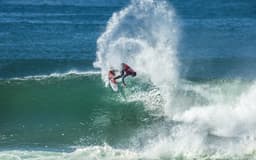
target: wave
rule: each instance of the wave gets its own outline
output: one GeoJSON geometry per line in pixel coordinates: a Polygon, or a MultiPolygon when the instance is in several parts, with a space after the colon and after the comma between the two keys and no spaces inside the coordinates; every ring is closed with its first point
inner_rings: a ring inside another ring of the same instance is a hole
{"type": "Polygon", "coordinates": [[[135,96],[137,91],[141,94],[151,94],[145,92],[150,88],[150,84],[144,84],[140,81],[128,79],[126,83],[130,86],[125,89],[120,88],[120,92],[116,93],[110,88],[106,88],[101,81],[100,73],[96,71],[88,72],[81,72],[71,71],[63,74],[56,74],[31,76],[20,78],[15,78],[0,80],[0,105],[1,106],[0,120],[2,128],[0,133],[1,147],[10,149],[17,147],[23,148],[32,147],[30,148],[47,146],[52,147],[67,147],[78,144],[84,146],[95,144],[99,145],[106,143],[112,146],[129,146],[129,139],[137,132],[137,128],[154,123],[157,123],[159,118],[151,113],[150,111],[144,110],[144,101],[150,102],[148,98],[143,100],[135,96]]]}
{"type": "Polygon", "coordinates": [[[22,77],[16,77],[5,79],[1,79],[4,80],[42,80],[52,78],[62,78],[74,76],[85,76],[98,75],[101,73],[98,71],[82,71],[74,70],[70,70],[70,71],[62,73],[57,73],[59,72],[49,74],[41,75],[26,76],[22,77]]]}
{"type": "Polygon", "coordinates": [[[130,64],[138,73],[138,78],[145,81],[152,86],[145,93],[142,89],[134,93],[135,97],[142,100],[146,109],[160,110],[160,113],[164,118],[162,126],[156,127],[156,132],[149,129],[142,130],[137,136],[142,138],[144,143],[142,148],[146,150],[148,154],[157,159],[164,156],[171,157],[170,153],[179,154],[206,155],[211,157],[211,155],[220,154],[224,157],[225,153],[233,155],[241,153],[242,155],[248,152],[252,153],[254,149],[254,140],[249,140],[244,137],[254,137],[255,123],[252,116],[255,112],[254,109],[256,105],[252,99],[255,99],[254,88],[254,80],[250,81],[246,81],[237,79],[229,80],[222,80],[199,82],[194,82],[183,80],[179,75],[179,62],[177,58],[177,48],[179,37],[179,28],[178,21],[173,8],[164,1],[133,0],[130,5],[119,12],[115,13],[109,21],[105,31],[97,41],[97,58],[93,66],[100,68],[103,81],[107,81],[106,76],[109,67],[119,68],[119,63],[124,62],[130,64]],[[249,147],[244,147],[247,143],[249,147]]]}
{"type": "Polygon", "coordinates": [[[55,147],[56,146],[69,147],[73,145],[80,145],[84,147],[67,153],[51,151],[35,151],[32,146],[32,151],[16,150],[9,149],[0,152],[0,157],[6,158],[21,157],[25,154],[36,158],[40,156],[45,159],[50,159],[47,155],[59,159],[78,159],[84,157],[91,158],[100,157],[104,153],[106,159],[159,159],[180,157],[184,159],[203,158],[213,159],[225,157],[231,159],[242,158],[254,157],[255,139],[255,122],[253,117],[255,113],[255,82],[242,80],[222,80],[194,82],[180,79],[179,86],[174,88],[172,106],[175,110],[175,114],[171,119],[158,109],[163,105],[161,93],[151,82],[139,78],[133,79],[127,79],[128,87],[116,94],[109,88],[105,88],[101,80],[100,72],[72,72],[62,74],[54,74],[47,76],[28,77],[21,79],[0,80],[0,86],[1,90],[0,99],[6,99],[0,102],[2,107],[1,122],[8,122],[1,131],[1,139],[3,146],[24,146],[34,144],[41,150],[48,149],[43,146],[55,147]],[[16,128],[13,135],[8,134],[11,128],[16,128]],[[111,146],[104,148],[104,142],[111,146]],[[12,121],[9,117],[15,117],[12,121]]]}
{"type": "MultiPolygon", "coordinates": [[[[211,95],[211,92],[208,96],[211,98],[216,97],[215,103],[209,103],[211,104],[200,106],[202,105],[192,107],[181,114],[177,114],[174,118],[176,120],[183,121],[187,123],[192,123],[196,124],[202,128],[206,128],[210,129],[212,134],[225,137],[242,137],[252,135],[254,136],[254,132],[256,128],[254,128],[256,122],[253,116],[256,112],[254,100],[256,95],[255,89],[256,85],[253,82],[245,91],[241,92],[239,96],[230,98],[224,95],[211,95]]],[[[230,85],[229,92],[232,90],[230,85]]]]}
{"type": "Polygon", "coordinates": [[[105,31],[99,38],[97,42],[97,58],[94,64],[101,71],[85,72],[71,71],[63,74],[55,73],[51,74],[0,80],[0,95],[1,103],[0,122],[5,125],[1,128],[1,146],[33,144],[38,144],[45,149],[45,146],[82,146],[69,152],[35,151],[8,150],[0,152],[0,157],[7,159],[85,159],[151,159],[255,159],[255,100],[255,80],[235,79],[214,79],[202,81],[190,81],[181,78],[179,62],[177,56],[177,49],[179,38],[179,28],[174,9],[165,1],[141,0],[133,0],[130,5],[115,13],[109,21],[105,31]],[[127,78],[128,87],[124,89],[120,87],[120,92],[115,93],[109,88],[103,87],[106,80],[106,73],[110,66],[117,68],[122,61],[131,65],[138,73],[137,78],[127,78]]]}
{"type": "Polygon", "coordinates": [[[139,152],[131,151],[123,149],[116,149],[106,145],[104,146],[97,146],[81,148],[78,148],[71,152],[67,153],[60,152],[44,151],[22,151],[18,150],[12,151],[4,151],[0,152],[0,158],[4,160],[17,159],[28,159],[32,160],[43,159],[47,160],[52,159],[61,160],[65,159],[66,160],[80,160],[85,159],[92,160],[96,159],[107,160],[111,159],[114,160],[150,160],[154,159],[157,160],[174,159],[187,160],[197,159],[202,160],[207,159],[211,160],[220,159],[225,159],[234,160],[239,159],[243,160],[250,159],[254,159],[256,155],[254,152],[249,152],[244,155],[236,154],[238,155],[231,155],[227,153],[225,154],[216,154],[206,155],[202,154],[197,156],[188,154],[187,155],[181,154],[176,154],[166,153],[156,156],[151,153],[143,152],[139,152]]]}

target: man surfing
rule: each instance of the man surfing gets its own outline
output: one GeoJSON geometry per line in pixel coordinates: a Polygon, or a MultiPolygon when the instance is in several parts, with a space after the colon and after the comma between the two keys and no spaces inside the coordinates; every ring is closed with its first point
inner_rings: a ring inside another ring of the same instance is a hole
{"type": "Polygon", "coordinates": [[[114,73],[118,71],[112,68],[114,67],[111,67],[108,73],[109,80],[116,84],[117,84],[116,80],[115,79],[116,74],[114,73]]]}
{"type": "Polygon", "coordinates": [[[124,63],[121,63],[121,69],[122,67],[121,74],[120,75],[114,78],[114,80],[121,78],[122,78],[122,82],[125,87],[126,85],[126,84],[124,80],[127,76],[130,76],[135,77],[136,75],[136,73],[131,67],[124,63]]]}
{"type": "Polygon", "coordinates": [[[113,90],[113,91],[117,92],[118,91],[118,87],[117,83],[115,79],[115,72],[118,71],[112,68],[114,67],[111,67],[108,73],[109,83],[111,87],[113,90]]]}

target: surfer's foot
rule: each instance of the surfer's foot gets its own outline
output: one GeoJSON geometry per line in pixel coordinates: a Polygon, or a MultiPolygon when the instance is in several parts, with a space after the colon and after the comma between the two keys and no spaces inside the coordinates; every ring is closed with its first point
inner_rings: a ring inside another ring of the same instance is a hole
{"type": "Polygon", "coordinates": [[[111,81],[116,84],[117,84],[116,80],[113,78],[112,77],[111,81]]]}

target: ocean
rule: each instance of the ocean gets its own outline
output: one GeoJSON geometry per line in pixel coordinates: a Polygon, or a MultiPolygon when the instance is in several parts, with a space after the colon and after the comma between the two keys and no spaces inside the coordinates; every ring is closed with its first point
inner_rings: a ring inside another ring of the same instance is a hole
{"type": "Polygon", "coordinates": [[[256,159],[256,57],[256,1],[248,0],[94,0],[0,0],[0,160],[196,160],[249,160],[256,159]],[[119,91],[114,93],[108,85],[107,73],[110,67],[120,70],[121,62],[129,64],[137,73],[136,77],[126,77],[127,88],[119,84],[119,91]]]}

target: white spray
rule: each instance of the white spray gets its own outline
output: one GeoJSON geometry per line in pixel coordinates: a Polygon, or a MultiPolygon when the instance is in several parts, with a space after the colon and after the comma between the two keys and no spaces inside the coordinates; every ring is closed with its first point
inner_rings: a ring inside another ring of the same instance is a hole
{"type": "Polygon", "coordinates": [[[107,72],[109,67],[120,68],[120,63],[124,62],[128,64],[137,71],[138,77],[148,78],[159,90],[164,102],[163,108],[165,113],[170,115],[171,107],[171,95],[173,86],[176,84],[178,76],[176,69],[178,64],[176,57],[176,50],[178,38],[178,29],[174,11],[165,1],[143,0],[133,0],[130,5],[119,12],[113,14],[107,25],[106,30],[99,38],[97,41],[97,59],[93,66],[101,68],[102,78],[106,83],[107,79],[107,72]]]}
{"type": "Polygon", "coordinates": [[[106,82],[106,77],[109,67],[120,68],[120,63],[127,63],[138,72],[138,78],[149,79],[155,87],[153,90],[149,91],[145,94],[141,91],[134,96],[144,101],[146,96],[151,102],[158,99],[153,93],[159,92],[163,101],[162,109],[166,115],[175,121],[180,121],[177,125],[169,129],[169,135],[160,135],[149,145],[145,147],[145,155],[149,155],[156,158],[165,155],[169,158],[169,154],[182,153],[186,155],[192,154],[215,153],[226,153],[230,152],[231,156],[241,150],[242,154],[248,150],[250,153],[255,147],[255,140],[256,121],[254,117],[256,113],[255,104],[255,85],[250,86],[252,89],[246,92],[237,91],[242,94],[234,97],[230,93],[234,86],[239,88],[239,84],[233,83],[227,87],[223,84],[208,85],[204,86],[193,84],[195,83],[188,84],[180,80],[179,89],[189,93],[193,93],[193,95],[187,94],[182,95],[178,100],[185,101],[182,103],[176,103],[177,101],[172,100],[174,88],[179,78],[178,73],[178,62],[176,57],[177,51],[177,45],[179,33],[174,11],[165,1],[149,0],[133,0],[131,4],[119,12],[113,14],[107,25],[106,30],[99,38],[97,42],[97,59],[94,65],[101,69],[102,79],[106,82]],[[176,112],[176,110],[184,103],[183,111],[176,112]],[[206,102],[201,104],[199,100],[203,100],[206,102]],[[225,141],[219,141],[219,137],[225,137],[220,139],[225,141]],[[195,97],[199,102],[194,101],[195,97]],[[245,142],[242,138],[245,137],[245,142]]]}

